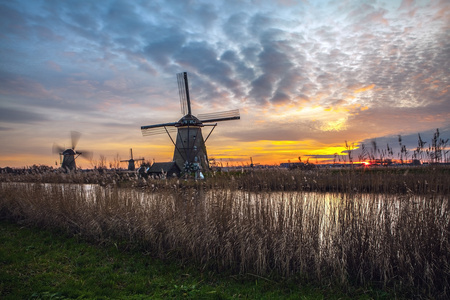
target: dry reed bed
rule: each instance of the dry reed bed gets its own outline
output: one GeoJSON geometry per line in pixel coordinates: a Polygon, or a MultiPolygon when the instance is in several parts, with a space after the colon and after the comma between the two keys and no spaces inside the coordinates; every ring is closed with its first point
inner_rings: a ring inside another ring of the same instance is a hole
{"type": "MultiPolygon", "coordinates": [[[[175,184],[179,187],[196,188],[200,185],[207,188],[232,189],[241,189],[249,191],[304,191],[352,193],[354,192],[375,193],[404,194],[410,193],[419,194],[427,194],[431,193],[450,194],[450,166],[442,165],[430,165],[417,167],[385,167],[326,169],[303,170],[299,169],[292,170],[277,168],[272,169],[238,170],[226,173],[216,172],[206,174],[208,179],[201,183],[188,180],[169,180],[170,184],[175,184]]],[[[137,174],[118,172],[111,170],[99,170],[84,172],[76,172],[66,173],[56,170],[41,172],[31,171],[23,174],[0,174],[0,182],[79,183],[94,183],[102,185],[112,185],[120,187],[141,187],[153,189],[166,189],[168,180],[147,179],[139,178],[137,174]]]]}
{"type": "Polygon", "coordinates": [[[257,274],[264,277],[273,274],[285,276],[299,276],[324,283],[353,284],[374,284],[412,296],[443,298],[450,296],[450,205],[448,196],[438,192],[419,197],[410,193],[403,195],[350,193],[344,194],[330,194],[295,192],[251,192],[229,188],[225,189],[209,188],[207,184],[186,187],[175,181],[166,181],[165,188],[155,187],[153,192],[95,186],[88,192],[78,185],[2,184],[0,196],[0,217],[48,228],[58,228],[100,243],[118,243],[125,246],[135,247],[161,258],[169,257],[196,263],[206,269],[257,274]]]}
{"type": "Polygon", "coordinates": [[[443,165],[431,165],[420,167],[392,167],[350,168],[332,169],[293,170],[281,169],[257,170],[250,172],[236,172],[231,176],[227,174],[217,174],[208,180],[208,184],[221,188],[234,187],[252,191],[309,191],[332,192],[355,192],[378,193],[411,193],[420,194],[435,193],[450,194],[450,167],[443,165]]]}

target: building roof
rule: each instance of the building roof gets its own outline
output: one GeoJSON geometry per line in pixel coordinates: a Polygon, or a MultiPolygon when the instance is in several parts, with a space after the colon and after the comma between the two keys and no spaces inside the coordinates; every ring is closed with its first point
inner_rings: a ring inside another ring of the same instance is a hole
{"type": "Polygon", "coordinates": [[[167,173],[168,172],[177,172],[179,173],[181,171],[175,161],[170,161],[172,162],[157,162],[153,163],[151,167],[149,168],[147,172],[150,173],[158,173],[158,174],[163,172],[167,173]]]}

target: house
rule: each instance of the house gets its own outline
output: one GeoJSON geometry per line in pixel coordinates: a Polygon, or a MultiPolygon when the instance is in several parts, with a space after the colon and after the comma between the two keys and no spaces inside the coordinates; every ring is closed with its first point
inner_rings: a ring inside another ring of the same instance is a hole
{"type": "Polygon", "coordinates": [[[176,177],[180,175],[181,171],[175,161],[170,161],[172,162],[156,162],[151,165],[147,170],[147,175],[153,177],[167,178],[172,177],[176,177]]]}

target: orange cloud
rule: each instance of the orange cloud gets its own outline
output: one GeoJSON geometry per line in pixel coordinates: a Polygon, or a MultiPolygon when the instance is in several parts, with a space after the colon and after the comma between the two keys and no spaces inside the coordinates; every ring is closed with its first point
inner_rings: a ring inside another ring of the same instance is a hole
{"type": "Polygon", "coordinates": [[[347,118],[345,117],[339,119],[325,122],[324,123],[320,128],[323,131],[338,131],[343,130],[347,128],[346,121],[347,123],[347,118]]]}
{"type": "Polygon", "coordinates": [[[372,90],[375,86],[375,84],[371,84],[371,85],[360,88],[355,90],[354,93],[359,93],[364,92],[370,90],[372,90]]]}

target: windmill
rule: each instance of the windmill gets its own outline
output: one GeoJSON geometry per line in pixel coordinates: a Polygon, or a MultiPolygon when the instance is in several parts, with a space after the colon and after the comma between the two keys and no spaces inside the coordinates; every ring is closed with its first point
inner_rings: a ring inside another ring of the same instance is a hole
{"type": "Polygon", "coordinates": [[[92,153],[88,151],[79,151],[75,150],[77,144],[81,135],[80,133],[75,131],[71,131],[71,148],[66,149],[56,144],[53,145],[53,153],[58,153],[60,156],[60,160],[61,168],[65,170],[76,170],[76,159],[81,155],[85,157],[86,159],[90,160],[92,157],[92,153]]]}
{"type": "Polygon", "coordinates": [[[187,73],[183,72],[177,74],[178,87],[181,107],[182,118],[175,122],[158,124],[145,126],[141,126],[141,130],[144,136],[149,136],[162,133],[167,133],[175,147],[173,158],[181,170],[187,173],[198,171],[200,168],[204,170],[209,169],[209,165],[205,143],[217,125],[217,122],[240,119],[239,109],[200,115],[196,117],[192,115],[187,73]],[[202,133],[202,128],[209,125],[211,129],[204,140],[202,133]],[[176,141],[173,140],[169,132],[172,129],[177,129],[177,134],[176,141]]]}
{"type": "Polygon", "coordinates": [[[130,150],[130,159],[128,160],[121,160],[121,162],[128,162],[128,170],[130,171],[134,171],[135,169],[135,161],[144,161],[144,158],[134,159],[133,158],[133,153],[131,147],[130,150]]]}
{"type": "Polygon", "coordinates": [[[261,164],[258,163],[255,163],[254,165],[252,157],[250,157],[251,165],[250,163],[250,168],[253,168],[261,164]]]}

